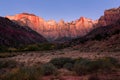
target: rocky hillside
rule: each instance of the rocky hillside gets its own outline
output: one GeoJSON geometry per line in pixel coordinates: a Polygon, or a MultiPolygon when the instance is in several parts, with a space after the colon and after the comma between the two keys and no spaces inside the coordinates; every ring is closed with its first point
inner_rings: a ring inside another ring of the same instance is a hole
{"type": "Polygon", "coordinates": [[[104,16],[101,17],[98,22],[100,22],[97,24],[101,25],[101,26],[93,30],[86,35],[86,36],[72,40],[70,44],[72,45],[76,45],[78,46],[73,46],[76,48],[81,50],[82,51],[120,51],[120,16],[118,16],[120,13],[120,8],[113,8],[115,9],[106,10],[104,16]],[[112,16],[111,14],[112,11],[112,16]],[[117,10],[117,14],[116,12],[117,10]],[[111,15],[108,15],[109,14],[111,15]]]}
{"type": "Polygon", "coordinates": [[[31,44],[40,43],[47,42],[47,40],[42,36],[31,29],[29,27],[25,26],[21,26],[17,24],[12,21],[9,20],[9,19],[2,17],[0,17],[0,46],[2,46],[15,47],[31,44]]]}
{"type": "Polygon", "coordinates": [[[77,39],[72,40],[72,43],[69,43],[78,49],[80,49],[82,51],[120,51],[120,21],[119,24],[115,25],[111,25],[103,27],[100,27],[95,29],[85,36],[77,39]]]}
{"type": "Polygon", "coordinates": [[[51,41],[56,40],[66,39],[67,41],[67,39],[76,38],[80,36],[83,36],[94,28],[97,23],[97,20],[95,21],[92,20],[84,17],[81,17],[80,19],[70,22],[69,23],[64,21],[65,20],[60,20],[57,24],[57,22],[53,20],[45,21],[44,19],[34,15],[35,14],[22,13],[20,14],[18,14],[14,16],[5,16],[8,18],[12,20],[13,20],[21,25],[28,26],[39,33],[45,37],[49,40],[51,41]]]}

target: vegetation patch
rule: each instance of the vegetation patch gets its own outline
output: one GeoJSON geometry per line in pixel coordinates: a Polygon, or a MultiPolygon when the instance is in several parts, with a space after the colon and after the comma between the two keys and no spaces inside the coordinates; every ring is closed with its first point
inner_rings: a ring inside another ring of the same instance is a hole
{"type": "Polygon", "coordinates": [[[39,80],[40,76],[39,70],[38,72],[37,69],[33,67],[21,67],[23,68],[19,68],[10,72],[6,74],[5,75],[2,80],[39,80]]]}
{"type": "Polygon", "coordinates": [[[85,75],[91,73],[99,72],[102,71],[100,72],[104,71],[108,72],[113,70],[115,68],[120,68],[119,65],[120,67],[120,65],[116,59],[111,57],[105,57],[100,59],[94,60],[87,59],[85,58],[81,58],[75,59],[60,57],[62,58],[55,58],[50,61],[50,63],[52,63],[55,67],[59,69],[64,68],[68,70],[76,72],[78,75],[85,75]]]}
{"type": "Polygon", "coordinates": [[[43,64],[40,69],[40,73],[45,76],[48,75],[52,75],[56,73],[57,72],[57,68],[52,64],[50,63],[46,63],[48,64],[43,64]]]}
{"type": "Polygon", "coordinates": [[[70,58],[67,58],[61,57],[59,58],[55,58],[50,61],[50,63],[51,63],[56,67],[59,69],[64,67],[63,66],[67,63],[69,63],[73,64],[74,62],[74,60],[70,58]]]}
{"type": "Polygon", "coordinates": [[[16,61],[10,60],[0,60],[0,69],[5,68],[15,68],[17,65],[16,61]]]}

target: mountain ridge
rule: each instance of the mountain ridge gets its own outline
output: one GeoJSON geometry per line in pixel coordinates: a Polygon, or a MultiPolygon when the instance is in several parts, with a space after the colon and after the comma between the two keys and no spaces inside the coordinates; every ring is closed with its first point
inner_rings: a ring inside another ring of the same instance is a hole
{"type": "Polygon", "coordinates": [[[99,25],[97,26],[100,26],[94,29],[86,35],[85,36],[74,39],[67,44],[72,45],[72,48],[76,49],[80,49],[80,51],[97,52],[95,51],[99,52],[97,51],[102,52],[119,52],[120,50],[120,6],[119,8],[115,8],[108,10],[105,11],[103,16],[99,19],[98,23],[99,25]]]}
{"type": "Polygon", "coordinates": [[[20,13],[22,14],[18,14],[14,16],[7,16],[5,17],[11,19],[9,20],[13,20],[15,21],[19,24],[23,26],[28,26],[45,37],[49,40],[53,40],[51,41],[61,38],[66,37],[73,38],[77,38],[79,36],[83,36],[93,29],[93,27],[97,24],[97,20],[95,21],[84,17],[80,17],[80,19],[74,21],[68,22],[63,21],[65,20],[61,20],[58,22],[54,21],[56,20],[51,20],[45,21],[44,19],[33,14],[25,13],[20,13]]]}

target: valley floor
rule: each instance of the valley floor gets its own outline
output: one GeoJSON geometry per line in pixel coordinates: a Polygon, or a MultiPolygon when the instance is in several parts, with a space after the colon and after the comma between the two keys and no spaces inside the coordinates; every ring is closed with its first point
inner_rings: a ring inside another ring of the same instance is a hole
{"type": "MultiPolygon", "coordinates": [[[[38,64],[47,63],[52,59],[55,58],[63,57],[76,58],[81,58],[79,57],[91,59],[96,59],[104,57],[111,57],[116,58],[120,63],[120,52],[80,52],[79,50],[75,50],[71,48],[67,48],[67,49],[60,50],[48,51],[38,51],[34,52],[36,51],[30,52],[19,52],[19,54],[15,56],[6,58],[0,58],[0,60],[13,60],[18,62],[16,63],[21,63],[25,65],[23,66],[30,66],[38,64]]],[[[58,76],[47,76],[43,77],[43,79],[41,80],[89,80],[85,78],[91,75],[77,76],[75,75],[74,77],[74,73],[69,71],[60,69],[59,71],[62,73],[58,76]],[[57,79],[58,77],[61,78],[63,79],[57,79]]],[[[105,73],[101,74],[102,73],[91,74],[95,76],[96,74],[103,78],[103,80],[119,80],[120,78],[120,70],[116,70],[118,71],[116,72],[113,71],[112,73],[108,74],[105,73]],[[110,78],[112,77],[113,79],[110,78]]]]}
{"type": "Polygon", "coordinates": [[[9,58],[10,59],[14,60],[18,62],[23,63],[27,65],[32,65],[38,63],[46,63],[50,61],[50,60],[54,58],[65,57],[74,58],[78,58],[83,57],[81,58],[95,59],[105,57],[113,57],[119,60],[120,62],[120,52],[81,52],[78,50],[74,50],[70,48],[68,49],[59,50],[51,51],[45,51],[31,52],[23,52],[16,56],[9,58]]]}

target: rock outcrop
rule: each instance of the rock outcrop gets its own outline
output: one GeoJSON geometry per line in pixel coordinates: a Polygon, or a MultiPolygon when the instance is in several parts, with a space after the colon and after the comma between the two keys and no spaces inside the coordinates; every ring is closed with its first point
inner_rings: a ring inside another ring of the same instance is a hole
{"type": "Polygon", "coordinates": [[[53,20],[45,21],[44,19],[34,15],[35,14],[22,13],[20,14],[18,14],[14,16],[5,16],[8,18],[14,21],[23,26],[28,26],[32,29],[36,31],[42,35],[49,40],[52,41],[58,39],[56,40],[63,38],[76,38],[80,36],[83,36],[93,29],[97,23],[97,21],[94,21],[90,19],[82,17],[79,19],[75,21],[69,22],[64,22],[64,20],[60,20],[57,24],[57,22],[53,20]]]}
{"type": "Polygon", "coordinates": [[[28,27],[26,26],[21,26],[6,18],[2,17],[0,17],[0,46],[15,47],[17,47],[31,44],[42,43],[47,42],[47,40],[42,36],[28,27]]]}
{"type": "Polygon", "coordinates": [[[98,22],[100,26],[104,26],[113,24],[114,23],[120,19],[120,6],[119,8],[115,8],[107,10],[104,12],[104,16],[101,17],[98,22]]]}

